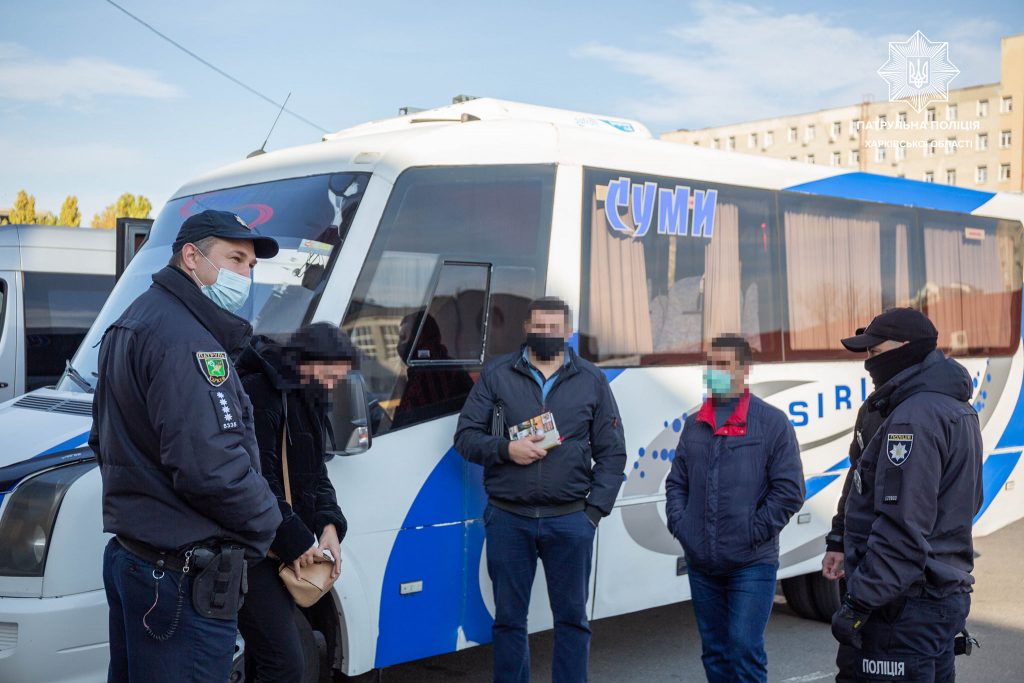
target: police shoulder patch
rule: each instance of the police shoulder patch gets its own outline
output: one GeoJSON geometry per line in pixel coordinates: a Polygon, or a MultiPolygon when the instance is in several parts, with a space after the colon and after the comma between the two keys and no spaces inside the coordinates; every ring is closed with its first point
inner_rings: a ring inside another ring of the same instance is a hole
{"type": "Polygon", "coordinates": [[[912,450],[914,435],[911,433],[891,433],[887,435],[886,452],[888,458],[893,465],[900,466],[909,458],[912,450]]]}
{"type": "Polygon", "coordinates": [[[226,382],[229,377],[230,367],[227,357],[226,352],[221,351],[219,352],[196,352],[195,357],[200,370],[204,377],[212,386],[217,387],[226,382]]]}

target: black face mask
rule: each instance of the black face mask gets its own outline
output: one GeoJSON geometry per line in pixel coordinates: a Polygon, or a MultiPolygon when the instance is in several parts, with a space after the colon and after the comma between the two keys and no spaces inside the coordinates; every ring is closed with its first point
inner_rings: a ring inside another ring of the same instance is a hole
{"type": "Polygon", "coordinates": [[[927,338],[913,341],[900,347],[883,353],[865,361],[865,368],[872,378],[875,388],[879,388],[902,371],[923,361],[926,356],[936,348],[936,339],[927,338]]]}
{"type": "Polygon", "coordinates": [[[565,343],[564,339],[559,336],[550,336],[532,333],[527,334],[526,342],[530,350],[540,359],[544,361],[548,361],[553,359],[563,350],[565,343]]]}

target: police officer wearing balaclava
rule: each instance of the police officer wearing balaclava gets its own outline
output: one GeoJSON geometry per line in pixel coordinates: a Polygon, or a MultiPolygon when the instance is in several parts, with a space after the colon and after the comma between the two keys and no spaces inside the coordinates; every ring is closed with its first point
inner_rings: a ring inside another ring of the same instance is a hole
{"type": "Polygon", "coordinates": [[[972,385],[968,371],[937,348],[938,331],[925,315],[909,308],[896,308],[878,315],[861,334],[842,340],[847,350],[869,354],[865,364],[876,388],[867,399],[868,410],[877,411],[882,422],[851,473],[852,485],[846,505],[844,543],[847,592],[832,621],[832,632],[841,645],[849,646],[847,665],[857,680],[952,681],[954,677],[954,639],[964,628],[969,610],[973,563],[972,521],[982,502],[982,442],[978,416],[970,404],[972,385]]]}
{"type": "Polygon", "coordinates": [[[93,430],[88,442],[98,456],[102,481],[104,531],[114,534],[105,551],[103,573],[109,609],[109,682],[183,683],[228,680],[235,648],[237,614],[246,585],[247,561],[264,556],[282,519],[275,496],[262,476],[251,405],[232,363],[247,343],[253,329],[247,320],[234,314],[247,299],[257,258],[271,258],[279,252],[276,241],[253,230],[238,215],[208,209],[185,219],[171,248],[170,264],[153,275],[153,282],[105,332],[99,354],[99,378],[93,405],[93,430]]]}

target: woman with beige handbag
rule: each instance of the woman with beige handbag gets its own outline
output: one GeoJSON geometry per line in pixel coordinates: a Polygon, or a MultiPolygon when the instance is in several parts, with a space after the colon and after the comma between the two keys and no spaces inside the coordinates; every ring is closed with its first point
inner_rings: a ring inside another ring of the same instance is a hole
{"type": "Polygon", "coordinates": [[[257,337],[236,363],[254,408],[256,433],[260,449],[262,473],[277,496],[283,519],[268,557],[248,570],[249,589],[239,616],[239,629],[246,644],[246,679],[267,683],[302,681],[303,655],[295,614],[296,605],[317,610],[319,599],[329,590],[341,572],[340,542],[348,529],[326,469],[326,439],[331,438],[327,414],[331,390],[346,376],[356,362],[356,351],[346,335],[332,324],[320,323],[304,326],[282,347],[265,337],[257,337]]]}

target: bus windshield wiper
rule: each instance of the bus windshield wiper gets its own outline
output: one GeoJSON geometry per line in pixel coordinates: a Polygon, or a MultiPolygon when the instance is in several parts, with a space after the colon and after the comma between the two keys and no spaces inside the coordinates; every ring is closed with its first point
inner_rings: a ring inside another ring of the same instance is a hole
{"type": "Polygon", "coordinates": [[[66,360],[66,373],[72,381],[87,393],[94,393],[94,388],[73,366],[69,360],[66,360]]]}

